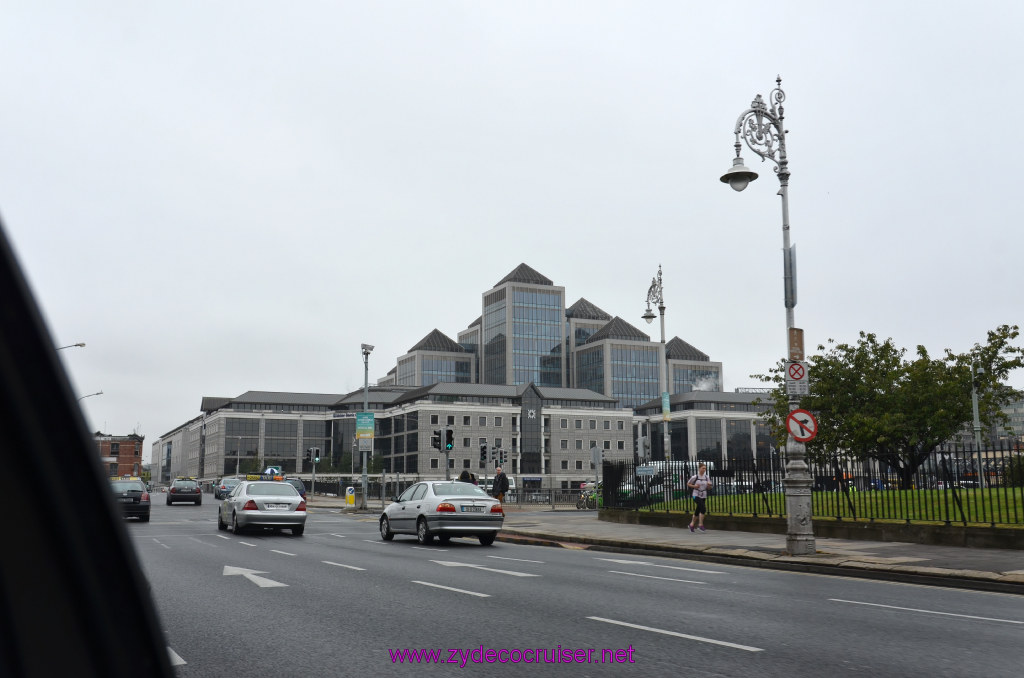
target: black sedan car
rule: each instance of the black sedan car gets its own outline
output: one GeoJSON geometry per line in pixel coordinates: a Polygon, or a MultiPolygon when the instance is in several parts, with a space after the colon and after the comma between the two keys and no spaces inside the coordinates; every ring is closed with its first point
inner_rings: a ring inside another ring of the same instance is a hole
{"type": "Polygon", "coordinates": [[[476,537],[483,546],[492,545],[503,524],[504,514],[501,502],[491,497],[481,488],[470,483],[455,481],[429,481],[415,484],[406,490],[385,509],[379,520],[379,528],[382,539],[391,541],[395,534],[415,534],[420,544],[429,544],[436,535],[443,544],[453,537],[476,537]]]}
{"type": "Polygon", "coordinates": [[[201,489],[198,482],[193,478],[176,478],[171,483],[166,496],[166,503],[168,506],[177,502],[188,502],[197,505],[201,505],[202,501],[202,496],[201,489]]]}
{"type": "Polygon", "coordinates": [[[148,522],[150,518],[151,499],[146,485],[140,477],[121,476],[110,478],[110,484],[115,500],[119,505],[124,516],[137,518],[142,522],[148,522]]]}

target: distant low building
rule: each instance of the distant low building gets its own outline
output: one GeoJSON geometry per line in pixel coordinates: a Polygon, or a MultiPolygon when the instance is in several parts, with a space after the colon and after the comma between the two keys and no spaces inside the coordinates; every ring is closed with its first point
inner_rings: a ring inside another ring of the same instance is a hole
{"type": "Polygon", "coordinates": [[[140,476],[143,469],[142,449],[145,437],[134,433],[124,436],[111,435],[97,431],[94,435],[101,461],[109,476],[119,476],[123,475],[140,476]]]}

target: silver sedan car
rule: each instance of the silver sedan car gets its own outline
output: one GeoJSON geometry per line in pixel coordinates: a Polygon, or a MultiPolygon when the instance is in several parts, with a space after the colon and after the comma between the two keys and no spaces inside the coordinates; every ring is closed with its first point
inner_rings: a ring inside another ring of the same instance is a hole
{"type": "Polygon", "coordinates": [[[436,535],[443,544],[453,536],[478,538],[481,544],[487,546],[492,544],[503,524],[504,514],[501,502],[487,495],[484,490],[474,484],[457,481],[428,481],[415,484],[393,500],[381,515],[379,522],[380,536],[385,540],[392,540],[395,534],[415,534],[420,544],[429,544],[436,535]]]}
{"type": "Polygon", "coordinates": [[[294,536],[303,535],[307,514],[306,503],[292,485],[286,482],[271,480],[244,480],[237,485],[220,505],[218,515],[218,528],[223,531],[230,525],[233,532],[237,535],[251,527],[272,528],[276,531],[282,528],[289,528],[294,536]]]}

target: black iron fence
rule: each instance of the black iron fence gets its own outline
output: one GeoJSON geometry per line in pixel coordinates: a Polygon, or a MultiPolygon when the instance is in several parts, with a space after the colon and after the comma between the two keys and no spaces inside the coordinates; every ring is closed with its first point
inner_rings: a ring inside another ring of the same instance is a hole
{"type": "MultiPolygon", "coordinates": [[[[933,454],[924,464],[911,472],[874,460],[854,460],[836,457],[825,463],[809,463],[812,480],[812,516],[844,520],[890,520],[924,522],[1024,525],[1024,453],[1017,448],[976,450],[951,450],[933,454]]],[[[604,462],[601,503],[604,507],[646,511],[689,511],[693,509],[692,492],[685,484],[697,471],[697,460],[639,462],[604,462]]],[[[784,516],[786,512],[784,488],[785,460],[746,458],[707,463],[713,486],[707,501],[708,512],[731,515],[784,516]]]]}

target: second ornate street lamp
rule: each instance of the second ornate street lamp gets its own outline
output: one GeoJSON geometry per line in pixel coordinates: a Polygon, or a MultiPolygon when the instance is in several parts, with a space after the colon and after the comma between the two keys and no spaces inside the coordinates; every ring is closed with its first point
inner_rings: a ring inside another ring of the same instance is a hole
{"type": "Polygon", "coordinates": [[[664,457],[665,461],[671,461],[671,440],[669,428],[669,391],[669,376],[665,324],[665,307],[663,297],[662,272],[660,263],[657,276],[653,279],[647,295],[647,308],[642,317],[649,324],[656,318],[651,307],[652,302],[656,304],[661,318],[661,340],[663,357],[664,369],[664,374],[662,378],[662,365],[659,363],[659,385],[665,384],[661,391],[663,443],[664,457]]]}
{"type": "MultiPolygon", "coordinates": [[[[785,141],[784,110],[785,93],[781,88],[781,77],[777,77],[777,87],[771,92],[768,103],[758,94],[749,108],[738,117],[734,131],[736,156],[733,160],[733,165],[720,179],[739,192],[758,177],[757,173],[745,167],[741,155],[741,136],[748,147],[764,160],[772,160],[779,179],[782,210],[785,298],[787,329],[787,346],[791,346],[795,327],[793,308],[796,304],[795,254],[790,244],[788,189],[789,172],[785,141]]],[[[815,541],[811,519],[811,489],[812,481],[806,461],[806,448],[804,443],[788,435],[786,446],[786,475],[783,481],[786,497],[787,523],[787,552],[791,555],[810,555],[815,553],[815,541]]],[[[799,394],[789,393],[790,411],[799,408],[799,394]]],[[[802,350],[797,360],[803,360],[802,350]]],[[[788,351],[790,358],[794,359],[793,352],[788,351]]]]}

